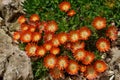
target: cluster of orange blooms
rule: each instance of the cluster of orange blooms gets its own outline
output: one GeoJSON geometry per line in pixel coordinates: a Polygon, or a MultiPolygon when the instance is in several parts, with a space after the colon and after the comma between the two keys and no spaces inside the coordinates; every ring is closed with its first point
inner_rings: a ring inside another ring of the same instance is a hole
{"type": "MultiPolygon", "coordinates": [[[[63,32],[56,34],[57,29],[58,31],[58,26],[57,22],[53,20],[51,21],[41,21],[40,23],[40,17],[36,14],[32,14],[34,15],[31,15],[29,20],[23,16],[20,16],[18,19],[19,24],[20,22],[20,30],[15,32],[14,31],[13,38],[15,40],[20,41],[27,44],[25,48],[26,54],[30,57],[35,57],[44,58],[44,66],[49,69],[50,73],[53,78],[60,78],[64,76],[64,74],[65,70],[68,74],[72,75],[76,75],[79,71],[82,72],[87,79],[93,79],[97,77],[99,73],[103,72],[108,68],[106,63],[102,60],[93,60],[95,59],[95,55],[93,52],[85,50],[85,40],[89,40],[89,38],[92,34],[92,31],[86,26],[81,27],[77,30],[73,30],[68,33],[64,32],[63,32]],[[59,46],[62,46],[60,45],[64,45],[65,48],[72,51],[74,59],[75,60],[70,60],[68,56],[66,55],[61,55],[59,46]],[[41,41],[43,41],[43,44],[39,45],[37,43],[41,41]]],[[[110,40],[103,37],[102,37],[97,40],[96,45],[97,49],[101,52],[105,52],[109,50],[110,48],[110,40]]],[[[106,27],[106,19],[101,17],[97,17],[93,20],[92,25],[96,30],[100,30],[106,27]]],[[[106,36],[110,38],[112,40],[116,40],[117,38],[117,28],[114,26],[110,26],[106,31],[106,36]]],[[[67,6],[63,7],[59,7],[66,12],[68,11],[67,8],[67,6]]],[[[62,3],[58,6],[64,5],[66,3],[62,3]]]]}
{"type": "Polygon", "coordinates": [[[67,1],[64,1],[59,4],[59,7],[61,11],[63,11],[63,12],[67,12],[67,15],[71,17],[74,16],[76,13],[75,10],[71,9],[71,5],[70,2],[67,1]],[[70,9],[71,9],[71,10],[70,9]]]}

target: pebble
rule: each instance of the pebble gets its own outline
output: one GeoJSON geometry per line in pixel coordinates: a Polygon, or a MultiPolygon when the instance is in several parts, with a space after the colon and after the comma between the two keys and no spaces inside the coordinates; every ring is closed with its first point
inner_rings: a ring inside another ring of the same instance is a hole
{"type": "Polygon", "coordinates": [[[116,76],[112,75],[109,80],[114,80],[114,77],[116,76]]]}
{"type": "Polygon", "coordinates": [[[120,63],[118,65],[119,67],[119,71],[120,69],[120,63]]]}
{"type": "Polygon", "coordinates": [[[100,57],[103,59],[107,58],[106,57],[106,53],[102,53],[104,54],[100,57]]]}
{"type": "Polygon", "coordinates": [[[111,58],[107,58],[106,61],[107,63],[111,61],[111,58]]]}
{"type": "Polygon", "coordinates": [[[112,70],[106,72],[108,76],[110,76],[114,75],[114,71],[110,71],[112,70]]]}

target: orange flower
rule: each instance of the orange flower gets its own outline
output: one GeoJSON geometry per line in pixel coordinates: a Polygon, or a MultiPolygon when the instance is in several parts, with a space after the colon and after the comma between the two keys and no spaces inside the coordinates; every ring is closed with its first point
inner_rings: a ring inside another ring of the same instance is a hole
{"type": "Polygon", "coordinates": [[[52,32],[53,33],[57,31],[58,29],[58,24],[54,21],[49,21],[46,26],[45,29],[46,32],[52,32]]]}
{"type": "Polygon", "coordinates": [[[94,53],[87,51],[86,54],[85,58],[82,60],[82,63],[86,65],[91,64],[91,63],[94,59],[95,57],[94,53]]]}
{"type": "Polygon", "coordinates": [[[66,33],[60,33],[59,35],[58,33],[58,38],[61,44],[64,44],[66,41],[67,43],[68,37],[66,33]]]}
{"type": "Polygon", "coordinates": [[[32,38],[32,33],[28,31],[25,31],[21,33],[20,41],[21,40],[23,42],[30,42],[32,38]]]}
{"type": "Polygon", "coordinates": [[[101,52],[104,52],[109,50],[110,48],[110,44],[109,40],[108,40],[104,38],[101,38],[97,40],[96,45],[97,49],[101,52]]]}
{"type": "Polygon", "coordinates": [[[58,79],[63,77],[64,76],[63,71],[59,70],[56,66],[55,68],[49,70],[51,71],[49,72],[51,76],[55,79],[58,79]]]}
{"type": "Polygon", "coordinates": [[[30,17],[30,21],[33,22],[35,22],[40,20],[39,15],[35,14],[32,14],[30,17]]]}
{"type": "Polygon", "coordinates": [[[46,53],[46,51],[44,47],[40,46],[39,46],[36,51],[36,55],[40,57],[43,57],[46,53]]]}
{"type": "Polygon", "coordinates": [[[74,75],[78,73],[79,67],[78,63],[72,60],[70,60],[69,63],[68,68],[67,66],[66,70],[69,74],[74,75]]]}
{"type": "Polygon", "coordinates": [[[75,10],[71,10],[67,12],[67,15],[71,17],[75,15],[76,14],[75,10]]]}
{"type": "Polygon", "coordinates": [[[80,65],[80,70],[81,72],[85,72],[86,70],[86,66],[84,65],[80,65]]]}
{"type": "Polygon", "coordinates": [[[51,42],[54,47],[58,47],[60,44],[60,42],[57,35],[55,35],[55,36],[51,41],[51,42]]]}
{"type": "Polygon", "coordinates": [[[71,49],[73,53],[77,50],[80,49],[84,49],[85,45],[85,42],[81,41],[83,42],[81,42],[77,41],[79,42],[72,43],[71,49]]]}
{"type": "Polygon", "coordinates": [[[73,53],[74,56],[76,60],[80,61],[84,59],[85,59],[86,55],[86,51],[83,49],[79,49],[74,52],[76,53],[73,53]]]}
{"type": "Polygon", "coordinates": [[[94,68],[93,66],[87,66],[87,68],[85,74],[85,75],[88,80],[92,80],[96,78],[98,75],[98,74],[94,68]]]}
{"type": "Polygon", "coordinates": [[[50,51],[51,54],[55,55],[59,54],[60,50],[58,47],[52,47],[50,51]]]}
{"type": "Polygon", "coordinates": [[[107,65],[104,61],[100,60],[98,60],[94,63],[94,67],[97,72],[103,72],[107,69],[107,65]]]}
{"type": "Polygon", "coordinates": [[[28,31],[33,32],[37,29],[36,28],[34,25],[30,25],[28,31]]]}
{"type": "Polygon", "coordinates": [[[91,30],[85,26],[86,27],[81,27],[79,30],[80,40],[88,40],[88,38],[89,38],[91,34],[91,30]]]}
{"type": "Polygon", "coordinates": [[[25,23],[26,19],[23,15],[18,18],[18,23],[20,24],[25,23]]]}
{"type": "Polygon", "coordinates": [[[21,25],[21,31],[25,31],[28,30],[29,26],[28,24],[24,23],[22,24],[21,25]]]}
{"type": "Polygon", "coordinates": [[[110,26],[106,32],[106,36],[107,36],[113,41],[115,41],[117,38],[117,28],[114,26],[110,26]]]}
{"type": "Polygon", "coordinates": [[[14,32],[13,37],[14,40],[19,40],[20,38],[20,32],[14,32]]]}
{"type": "Polygon", "coordinates": [[[68,65],[68,57],[66,56],[60,56],[58,57],[57,66],[59,70],[61,70],[66,69],[68,65]]]}
{"type": "Polygon", "coordinates": [[[70,33],[68,35],[69,40],[72,42],[77,42],[79,39],[79,33],[76,31],[70,31],[70,33]]]}
{"type": "Polygon", "coordinates": [[[52,47],[52,43],[48,42],[47,42],[43,44],[43,46],[47,51],[51,50],[52,47]]]}
{"type": "Polygon", "coordinates": [[[47,68],[52,69],[56,66],[57,60],[55,56],[50,54],[51,55],[47,55],[44,59],[44,66],[47,68]]]}
{"type": "Polygon", "coordinates": [[[46,31],[45,30],[46,25],[47,27],[47,22],[43,21],[44,22],[40,22],[37,24],[39,31],[40,32],[46,31]]]}
{"type": "Polygon", "coordinates": [[[98,30],[102,29],[106,27],[106,19],[101,17],[97,17],[93,20],[92,25],[92,26],[96,28],[98,30]]]}
{"type": "Polygon", "coordinates": [[[29,57],[34,56],[36,56],[37,45],[33,43],[28,43],[26,47],[25,48],[26,52],[29,57]]]}
{"type": "Polygon", "coordinates": [[[45,33],[43,37],[45,42],[47,42],[53,39],[54,34],[52,33],[46,32],[48,33],[45,33]]]}
{"type": "Polygon", "coordinates": [[[66,12],[71,8],[71,6],[70,2],[64,1],[60,3],[59,6],[60,10],[66,12]]]}
{"type": "Polygon", "coordinates": [[[32,35],[32,41],[34,42],[38,42],[41,38],[41,34],[38,32],[33,32],[32,35]]]}

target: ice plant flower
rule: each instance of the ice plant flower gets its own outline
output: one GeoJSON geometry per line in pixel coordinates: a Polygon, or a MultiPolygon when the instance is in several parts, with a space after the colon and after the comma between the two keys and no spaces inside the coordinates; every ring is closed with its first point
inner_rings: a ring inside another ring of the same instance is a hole
{"type": "Polygon", "coordinates": [[[85,72],[87,67],[88,66],[82,65],[80,65],[80,70],[81,72],[85,72]]]}
{"type": "Polygon", "coordinates": [[[32,25],[30,25],[28,31],[33,32],[35,32],[36,28],[36,26],[32,25]]]}
{"type": "Polygon", "coordinates": [[[33,22],[35,22],[40,20],[39,15],[35,14],[32,14],[30,17],[30,21],[33,22]]]}
{"type": "Polygon", "coordinates": [[[88,80],[92,80],[96,78],[97,78],[98,74],[94,68],[94,67],[90,65],[91,66],[87,66],[87,68],[85,72],[85,75],[88,80]]]}
{"type": "Polygon", "coordinates": [[[51,41],[51,42],[54,47],[58,47],[60,44],[60,42],[57,35],[55,35],[51,41]]]}
{"type": "Polygon", "coordinates": [[[67,43],[68,37],[67,33],[60,33],[59,35],[58,33],[58,38],[61,44],[64,44],[66,41],[67,43]]]}
{"type": "Polygon", "coordinates": [[[32,42],[38,42],[41,38],[41,34],[38,32],[33,32],[32,35],[32,42]]]}
{"type": "Polygon", "coordinates": [[[54,34],[52,33],[46,32],[48,33],[45,33],[43,37],[45,42],[47,42],[53,39],[54,34]]]}
{"type": "Polygon", "coordinates": [[[51,54],[55,55],[59,54],[60,50],[58,47],[52,47],[50,51],[51,54]]]}
{"type": "Polygon", "coordinates": [[[117,38],[117,28],[114,26],[110,26],[106,32],[106,36],[107,36],[113,41],[115,41],[117,38]]]}
{"type": "Polygon", "coordinates": [[[29,31],[25,31],[21,33],[20,41],[21,40],[23,42],[30,42],[32,39],[32,33],[29,31]]]}
{"type": "Polygon", "coordinates": [[[44,22],[39,22],[37,25],[40,33],[41,31],[41,34],[44,30],[45,32],[45,27],[47,26],[47,22],[43,21],[44,22]]]}
{"type": "Polygon", "coordinates": [[[25,31],[28,30],[29,26],[29,24],[24,23],[22,24],[21,24],[20,28],[21,26],[20,30],[21,28],[21,31],[25,31]]]}
{"type": "Polygon", "coordinates": [[[34,43],[28,43],[26,47],[25,46],[25,50],[27,54],[29,57],[36,56],[37,45],[34,43]]]}
{"type": "Polygon", "coordinates": [[[68,38],[70,41],[71,42],[77,42],[79,39],[79,35],[78,31],[70,31],[69,35],[68,33],[68,38]]]}
{"type": "Polygon", "coordinates": [[[57,66],[59,70],[63,70],[67,68],[68,64],[68,57],[66,56],[60,56],[58,57],[57,66]]]}
{"type": "Polygon", "coordinates": [[[107,65],[104,61],[100,60],[98,60],[94,63],[94,67],[97,72],[103,72],[107,69],[107,65]]]}
{"type": "Polygon", "coordinates": [[[36,55],[39,57],[43,57],[46,53],[46,51],[44,47],[43,46],[39,46],[36,51],[36,55]]]}
{"type": "Polygon", "coordinates": [[[48,22],[45,28],[45,32],[52,32],[53,33],[57,31],[58,30],[58,26],[57,21],[56,23],[53,19],[53,21],[48,21],[48,22]]]}
{"type": "Polygon", "coordinates": [[[69,75],[74,75],[78,73],[79,67],[78,63],[72,60],[70,60],[69,63],[68,67],[66,69],[67,73],[71,74],[69,75]]]}
{"type": "Polygon", "coordinates": [[[26,19],[23,15],[18,18],[18,23],[21,24],[26,22],[26,19]]]}
{"type": "Polygon", "coordinates": [[[108,51],[110,48],[110,44],[109,40],[108,40],[105,38],[99,38],[96,43],[96,46],[99,51],[102,52],[108,51]]]}
{"type": "Polygon", "coordinates": [[[55,79],[57,79],[62,78],[64,74],[63,75],[63,71],[60,70],[56,67],[52,69],[51,68],[49,72],[51,76],[55,79]]]}
{"type": "Polygon", "coordinates": [[[47,51],[51,50],[52,46],[52,43],[50,42],[45,42],[43,45],[43,46],[47,51]]]}
{"type": "Polygon", "coordinates": [[[92,26],[98,30],[102,29],[106,27],[106,19],[101,17],[95,17],[92,23],[92,26]]]}
{"type": "Polygon", "coordinates": [[[50,54],[48,55],[44,58],[44,66],[47,68],[52,69],[56,66],[57,60],[55,56],[50,54]]]}
{"type": "Polygon", "coordinates": [[[94,53],[93,53],[89,51],[87,51],[86,54],[85,58],[82,60],[82,63],[86,65],[91,64],[91,62],[94,62],[92,61],[96,58],[95,57],[94,53]]]}
{"type": "Polygon", "coordinates": [[[73,57],[74,56],[76,60],[80,61],[84,59],[85,59],[86,55],[86,51],[83,49],[79,49],[77,50],[73,53],[73,57]]]}
{"type": "Polygon", "coordinates": [[[75,10],[69,10],[67,13],[67,15],[71,17],[75,15],[76,14],[75,10]]]}
{"type": "Polygon", "coordinates": [[[71,6],[70,2],[66,1],[64,1],[60,3],[59,6],[60,10],[66,12],[71,8],[71,6]]]}
{"type": "Polygon", "coordinates": [[[13,35],[13,40],[19,40],[20,38],[20,32],[16,31],[18,32],[14,32],[13,35]]]}
{"type": "Polygon", "coordinates": [[[80,41],[81,40],[88,40],[88,39],[91,35],[91,30],[85,26],[83,28],[82,26],[79,30],[80,41]]]}
{"type": "Polygon", "coordinates": [[[84,49],[85,47],[85,42],[81,41],[81,43],[79,40],[78,42],[72,43],[71,49],[73,53],[77,50],[80,49],[84,49]]]}

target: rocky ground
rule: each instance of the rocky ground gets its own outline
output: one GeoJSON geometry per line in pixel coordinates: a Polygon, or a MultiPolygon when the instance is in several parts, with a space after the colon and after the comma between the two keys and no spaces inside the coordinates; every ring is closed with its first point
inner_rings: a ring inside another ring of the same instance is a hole
{"type": "MultiPolygon", "coordinates": [[[[33,80],[33,75],[32,71],[30,58],[28,58],[26,54],[18,48],[17,43],[13,42],[12,39],[12,33],[19,28],[19,24],[16,21],[19,15],[24,14],[23,10],[21,6],[21,2],[24,0],[0,0],[0,80],[33,80]]],[[[113,45],[109,53],[106,53],[102,55],[102,58],[108,63],[109,69],[105,72],[99,76],[97,80],[120,80],[120,46],[120,31],[119,33],[119,37],[117,41],[113,42],[113,45]]],[[[86,80],[86,79],[79,76],[74,77],[70,76],[72,77],[68,77],[64,80],[86,80]]]]}

